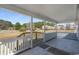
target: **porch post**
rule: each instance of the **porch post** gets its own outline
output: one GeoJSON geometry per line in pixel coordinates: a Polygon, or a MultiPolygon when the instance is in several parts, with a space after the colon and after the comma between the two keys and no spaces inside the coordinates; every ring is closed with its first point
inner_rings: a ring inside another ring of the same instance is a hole
{"type": "Polygon", "coordinates": [[[58,31],[57,26],[57,21],[56,24],[56,40],[57,38],[57,29],[58,31]]]}
{"type": "Polygon", "coordinates": [[[45,25],[46,23],[44,19],[43,23],[44,21],[44,35],[43,42],[45,42],[45,25]]]}
{"type": "Polygon", "coordinates": [[[32,32],[33,26],[32,28],[33,20],[33,16],[31,16],[30,28],[31,34],[31,49],[33,46],[33,39],[32,41],[33,37],[32,39],[33,33],[32,34],[33,30],[32,32]]]}
{"type": "Polygon", "coordinates": [[[76,28],[76,32],[78,40],[79,40],[79,5],[77,5],[77,6],[76,10],[77,8],[76,13],[76,23],[77,27],[76,28]]]}

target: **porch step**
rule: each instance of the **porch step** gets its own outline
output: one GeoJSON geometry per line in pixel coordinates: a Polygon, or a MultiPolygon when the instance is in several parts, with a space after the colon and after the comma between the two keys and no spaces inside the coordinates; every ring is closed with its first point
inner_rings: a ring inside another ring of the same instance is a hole
{"type": "Polygon", "coordinates": [[[45,44],[41,44],[38,46],[44,49],[49,48],[47,47],[51,47],[49,45],[45,44]]]}
{"type": "Polygon", "coordinates": [[[63,51],[53,47],[50,47],[48,50],[48,52],[52,53],[56,55],[70,55],[70,53],[63,51]]]}

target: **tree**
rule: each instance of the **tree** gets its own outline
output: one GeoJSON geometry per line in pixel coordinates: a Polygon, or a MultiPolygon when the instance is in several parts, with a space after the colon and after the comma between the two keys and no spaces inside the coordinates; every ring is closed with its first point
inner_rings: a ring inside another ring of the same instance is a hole
{"type": "Polygon", "coordinates": [[[56,25],[52,22],[48,22],[47,20],[46,25],[52,26],[56,25]]]}
{"type": "Polygon", "coordinates": [[[13,27],[13,24],[11,22],[7,21],[6,22],[9,27],[13,27]]]}
{"type": "Polygon", "coordinates": [[[4,30],[8,29],[8,28],[13,26],[13,25],[10,21],[0,20],[0,29],[4,30]]]}
{"type": "Polygon", "coordinates": [[[41,28],[44,24],[44,22],[38,22],[34,23],[35,28],[41,28]]]}
{"type": "Polygon", "coordinates": [[[20,31],[25,32],[27,28],[27,24],[25,23],[21,26],[20,31]]]}
{"type": "Polygon", "coordinates": [[[27,24],[25,22],[22,26],[22,27],[27,28],[27,24]]]}
{"type": "Polygon", "coordinates": [[[15,25],[15,29],[18,30],[21,28],[21,25],[18,21],[15,25]]]}
{"type": "Polygon", "coordinates": [[[19,31],[24,32],[26,31],[26,28],[25,27],[21,27],[19,30],[19,31]]]}

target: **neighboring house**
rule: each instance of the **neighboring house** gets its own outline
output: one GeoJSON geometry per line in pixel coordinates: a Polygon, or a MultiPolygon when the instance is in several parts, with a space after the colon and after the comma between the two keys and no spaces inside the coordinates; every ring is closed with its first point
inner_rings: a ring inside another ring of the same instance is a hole
{"type": "MultiPolygon", "coordinates": [[[[45,29],[52,29],[52,30],[56,28],[53,26],[45,25],[45,29]]],[[[42,29],[44,29],[44,26],[42,26],[42,29]]]]}
{"type": "Polygon", "coordinates": [[[74,23],[60,23],[58,24],[57,25],[57,29],[69,29],[67,30],[72,29],[74,30],[76,28],[76,24],[74,23]]]}
{"type": "Polygon", "coordinates": [[[15,27],[9,27],[8,30],[15,30],[15,27]]]}
{"type": "Polygon", "coordinates": [[[65,29],[64,25],[60,25],[62,24],[58,25],[57,24],[57,29],[63,29],[61,30],[65,29]]]}

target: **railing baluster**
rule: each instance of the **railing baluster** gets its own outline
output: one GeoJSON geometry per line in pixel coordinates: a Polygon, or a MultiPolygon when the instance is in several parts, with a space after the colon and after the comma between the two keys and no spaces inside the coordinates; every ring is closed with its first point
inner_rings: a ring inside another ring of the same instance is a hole
{"type": "Polygon", "coordinates": [[[13,42],[10,42],[10,50],[12,50],[12,48],[11,43],[13,42]]]}
{"type": "Polygon", "coordinates": [[[2,44],[1,46],[1,56],[2,54],[2,44]]]}
{"type": "Polygon", "coordinates": [[[0,56],[1,54],[1,44],[0,46],[0,56]]]}
{"type": "Polygon", "coordinates": [[[26,37],[24,40],[24,49],[26,46],[26,37]]]}
{"type": "Polygon", "coordinates": [[[7,44],[5,42],[5,55],[7,55],[7,44]]]}
{"type": "Polygon", "coordinates": [[[24,36],[22,40],[23,40],[23,48],[25,48],[25,40],[24,42],[25,38],[26,35],[24,33],[24,36]]]}
{"type": "Polygon", "coordinates": [[[23,40],[21,40],[21,50],[23,47],[23,40]]]}
{"type": "Polygon", "coordinates": [[[13,42],[11,40],[11,53],[15,53],[13,51],[13,42]]]}
{"type": "Polygon", "coordinates": [[[18,50],[20,50],[20,40],[18,40],[18,50]]]}
{"type": "Polygon", "coordinates": [[[7,55],[7,46],[5,42],[5,55],[7,55]]]}
{"type": "Polygon", "coordinates": [[[13,53],[15,50],[15,46],[13,41],[12,45],[13,53]]]}
{"type": "Polygon", "coordinates": [[[7,43],[7,47],[8,49],[7,54],[9,54],[9,43],[7,43]]]}
{"type": "Polygon", "coordinates": [[[11,45],[11,50],[13,53],[12,46],[12,41],[10,47],[11,45]]]}
{"type": "Polygon", "coordinates": [[[9,51],[8,49],[10,55],[10,43],[8,43],[8,47],[9,51]]]}
{"type": "Polygon", "coordinates": [[[2,48],[2,56],[3,54],[3,44],[1,48],[2,48]]]}
{"type": "Polygon", "coordinates": [[[20,49],[22,49],[22,40],[20,40],[20,49]]]}
{"type": "Polygon", "coordinates": [[[7,43],[7,49],[8,47],[7,54],[9,54],[9,43],[7,43]]]}
{"type": "Polygon", "coordinates": [[[23,40],[21,38],[21,50],[23,47],[23,40]]]}
{"type": "Polygon", "coordinates": [[[12,51],[13,53],[13,42],[11,43],[12,51]]]}
{"type": "Polygon", "coordinates": [[[1,56],[2,54],[2,44],[1,46],[1,56]]]}
{"type": "Polygon", "coordinates": [[[5,47],[3,43],[3,55],[5,55],[5,47]]]}
{"type": "Polygon", "coordinates": [[[16,44],[16,48],[18,51],[18,45],[19,43],[17,39],[16,44]]]}
{"type": "Polygon", "coordinates": [[[11,41],[9,45],[10,47],[10,54],[13,53],[12,48],[12,43],[11,41]]]}
{"type": "Polygon", "coordinates": [[[22,50],[24,47],[24,41],[23,43],[24,37],[22,40],[22,50]]]}
{"type": "Polygon", "coordinates": [[[8,44],[9,53],[10,55],[10,41],[8,44]]]}
{"type": "Polygon", "coordinates": [[[18,41],[18,51],[19,49],[19,39],[18,41]]]}
{"type": "Polygon", "coordinates": [[[16,53],[17,49],[17,45],[15,40],[14,44],[15,48],[14,47],[16,53]]]}
{"type": "Polygon", "coordinates": [[[15,49],[13,48],[15,48],[14,43],[13,41],[12,44],[12,50],[14,54],[15,49]]]}
{"type": "Polygon", "coordinates": [[[6,42],[6,56],[8,53],[8,47],[6,42]]]}
{"type": "Polygon", "coordinates": [[[4,42],[4,55],[6,55],[6,46],[4,42]]]}

